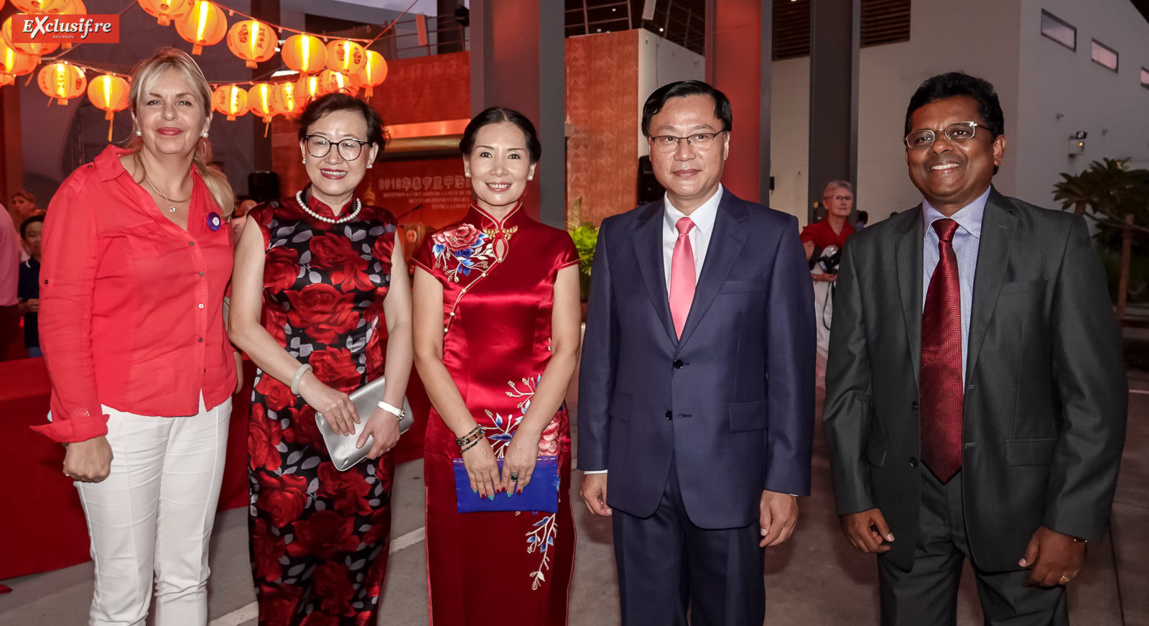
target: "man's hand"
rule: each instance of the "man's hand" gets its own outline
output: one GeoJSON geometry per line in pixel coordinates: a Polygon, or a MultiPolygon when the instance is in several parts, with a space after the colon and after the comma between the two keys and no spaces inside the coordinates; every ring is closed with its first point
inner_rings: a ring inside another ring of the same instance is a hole
{"type": "Polygon", "coordinates": [[[18,310],[20,314],[37,313],[39,310],[40,300],[38,299],[31,299],[20,301],[18,304],[18,310]]]}
{"type": "Polygon", "coordinates": [[[113,453],[105,436],[100,436],[84,441],[71,443],[67,446],[63,469],[64,475],[76,481],[96,483],[103,481],[109,474],[113,453]]]}
{"type": "Polygon", "coordinates": [[[879,554],[889,551],[892,547],[887,544],[895,539],[879,509],[874,508],[862,512],[840,516],[840,524],[843,532],[855,548],[861,552],[879,554]]]}
{"type": "Polygon", "coordinates": [[[1035,531],[1030,540],[1023,557],[1019,562],[1020,567],[1032,567],[1031,572],[1025,584],[1049,587],[1066,584],[1078,576],[1084,559],[1086,542],[1076,540],[1071,536],[1059,533],[1042,526],[1035,531]]]}
{"type": "Polygon", "coordinates": [[[760,522],[761,534],[763,538],[760,542],[760,547],[773,546],[783,543],[790,537],[796,525],[798,517],[798,505],[796,496],[763,490],[760,500],[760,522]]]}
{"type": "Polygon", "coordinates": [[[612,509],[606,504],[607,494],[607,473],[584,474],[584,479],[581,487],[580,494],[591,513],[600,516],[612,516],[612,509]]]}

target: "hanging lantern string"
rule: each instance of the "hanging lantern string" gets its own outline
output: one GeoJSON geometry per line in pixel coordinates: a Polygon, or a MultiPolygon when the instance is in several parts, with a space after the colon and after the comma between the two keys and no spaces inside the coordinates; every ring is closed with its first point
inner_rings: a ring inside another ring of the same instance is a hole
{"type": "MultiPolygon", "coordinates": [[[[229,16],[239,15],[245,18],[257,20],[281,33],[286,30],[293,33],[309,35],[324,40],[335,38],[360,43],[367,49],[384,35],[393,29],[397,23],[410,12],[413,7],[417,4],[418,0],[413,0],[410,5],[388,24],[374,37],[370,39],[341,37],[323,34],[317,34],[290,28],[268,22],[234,9],[229,8],[218,2],[213,2],[222,9],[229,12],[229,16]]],[[[129,74],[103,68],[86,63],[65,60],[61,58],[80,47],[84,43],[76,43],[69,49],[60,51],[54,55],[41,57],[41,64],[50,64],[55,62],[62,61],[83,69],[118,76],[126,79],[130,78],[129,74]]],[[[226,85],[251,85],[268,80],[276,72],[281,70],[276,69],[266,73],[257,78],[238,81],[207,81],[210,86],[215,87],[226,85]]],[[[122,16],[134,6],[139,7],[139,3],[134,1],[128,4],[117,15],[122,16]]],[[[27,82],[29,85],[35,73],[33,72],[27,82]]]]}
{"type": "MultiPolygon", "coordinates": [[[[58,61],[64,56],[85,44],[82,42],[77,43],[73,43],[71,48],[61,50],[53,56],[40,57],[43,63],[50,63],[58,61]]],[[[134,6],[139,6],[138,2],[133,1],[126,6],[116,15],[122,16],[134,6]]],[[[79,63],[71,63],[74,65],[81,66],[79,63]]]]}

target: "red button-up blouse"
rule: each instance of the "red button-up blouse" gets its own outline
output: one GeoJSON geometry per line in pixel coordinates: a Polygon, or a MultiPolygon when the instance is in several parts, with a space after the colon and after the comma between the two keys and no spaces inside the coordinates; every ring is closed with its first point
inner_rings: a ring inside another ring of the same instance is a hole
{"type": "Polygon", "coordinates": [[[160,214],[149,194],[129,175],[118,159],[127,151],[110,145],[90,164],[80,167],[66,179],[49,204],[43,235],[39,323],[41,344],[53,385],[51,404],[53,422],[33,429],[59,442],[81,441],[106,434],[107,418],[100,405],[140,415],[184,416],[197,414],[201,392],[209,410],[230,398],[237,382],[232,348],[227,339],[222,318],[222,299],[231,274],[233,257],[230,227],[220,221],[219,209],[194,166],[187,232],[160,214]]]}

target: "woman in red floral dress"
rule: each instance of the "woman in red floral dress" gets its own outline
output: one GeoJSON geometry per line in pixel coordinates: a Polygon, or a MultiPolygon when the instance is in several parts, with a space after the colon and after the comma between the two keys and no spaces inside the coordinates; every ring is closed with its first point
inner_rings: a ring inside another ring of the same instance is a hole
{"type": "Polygon", "coordinates": [[[358,442],[361,447],[372,437],[369,460],[341,473],[333,465],[315,421],[317,409],[336,431],[348,435],[365,415],[358,415],[346,394],[383,374],[388,382],[384,403],[400,408],[412,364],[409,285],[394,217],[384,209],[363,204],[353,193],[385,142],[379,115],[364,102],[338,92],[314,100],[301,117],[300,147],[311,185],[297,195],[251,209],[236,255],[231,312],[231,338],[259,367],[254,385],[249,434],[251,556],[261,625],[373,625],[388,555],[393,460],[387,452],[399,441],[398,419],[382,408],[376,409],[358,442]]]}
{"type": "Polygon", "coordinates": [[[428,238],[415,257],[415,337],[417,365],[433,405],[426,432],[425,457],[427,563],[431,622],[437,626],[565,625],[575,539],[569,496],[571,454],[569,420],[562,402],[577,361],[580,316],[577,253],[568,234],[527,217],[520,198],[541,151],[532,123],[518,112],[494,107],[479,114],[468,126],[460,143],[466,175],[471,179],[475,200],[466,218],[428,238]],[[459,513],[459,501],[484,497],[512,503],[533,480],[536,488],[558,489],[557,513],[532,510],[459,513]]]}

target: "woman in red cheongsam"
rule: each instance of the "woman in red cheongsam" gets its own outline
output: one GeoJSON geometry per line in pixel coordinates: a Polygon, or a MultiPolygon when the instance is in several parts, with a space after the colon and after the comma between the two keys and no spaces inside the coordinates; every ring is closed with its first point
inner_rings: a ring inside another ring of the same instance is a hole
{"type": "Polygon", "coordinates": [[[433,405],[426,432],[425,456],[427,560],[431,619],[436,626],[565,625],[575,540],[569,497],[571,452],[569,422],[563,399],[576,364],[580,332],[578,255],[568,234],[530,219],[520,197],[532,175],[541,150],[532,122],[513,110],[492,107],[471,120],[460,143],[466,177],[471,179],[475,200],[465,219],[430,236],[416,255],[414,319],[416,363],[433,405]],[[544,473],[541,468],[558,464],[558,491],[558,511],[459,512],[458,498],[513,498],[544,473]],[[460,459],[465,471],[456,483],[455,460],[460,459]]]}
{"type": "Polygon", "coordinates": [[[384,209],[363,204],[354,191],[384,144],[380,116],[366,103],[338,92],[315,99],[301,115],[300,148],[311,184],[296,195],[253,208],[237,248],[231,309],[231,339],[260,367],[255,378],[249,430],[249,458],[251,555],[261,626],[309,624],[374,625],[388,554],[393,459],[387,453],[400,438],[396,416],[379,407],[372,416],[358,415],[346,394],[384,374],[387,382],[384,403],[401,408],[412,361],[410,326],[410,292],[395,218],[384,209]],[[357,421],[371,417],[357,443],[362,447],[373,436],[369,459],[342,473],[335,469],[316,424],[317,410],[338,433],[351,434],[357,421]],[[382,339],[387,338],[385,359],[382,339]]]}

